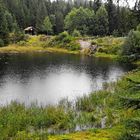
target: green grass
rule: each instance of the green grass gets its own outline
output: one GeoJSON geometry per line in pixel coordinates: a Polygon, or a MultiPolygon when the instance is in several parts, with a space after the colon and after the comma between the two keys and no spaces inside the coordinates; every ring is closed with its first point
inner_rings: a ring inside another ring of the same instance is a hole
{"type": "Polygon", "coordinates": [[[124,129],[123,127],[119,126],[120,127],[115,127],[111,129],[93,129],[86,131],[73,133],[71,134],[63,135],[49,136],[49,140],[117,140],[117,137],[119,137],[122,130],[123,129],[124,129]]]}
{"type": "Polygon", "coordinates": [[[52,53],[51,52],[65,53],[76,54],[80,54],[80,51],[71,51],[64,48],[60,48],[54,47],[56,48],[48,47],[46,48],[34,46],[27,46],[29,47],[25,46],[20,46],[16,44],[14,45],[8,45],[10,46],[0,48],[0,53],[13,53],[11,54],[18,53],[31,53],[36,52],[40,53],[43,52],[41,53],[46,52],[52,53]]]}
{"type": "Polygon", "coordinates": [[[27,36],[26,39],[27,37],[26,41],[21,41],[16,44],[10,44],[9,46],[3,47],[0,48],[0,53],[28,53],[39,52],[37,53],[43,52],[47,52],[51,53],[52,52],[63,53],[76,54],[80,54],[80,50],[76,49],[78,50],[68,49],[68,48],[64,46],[65,47],[60,47],[58,43],[56,46],[51,46],[50,43],[51,42],[53,37],[49,37],[49,38],[46,36],[27,36]]]}
{"type": "MultiPolygon", "coordinates": [[[[74,54],[78,54],[89,55],[90,52],[81,52],[79,46],[77,42],[78,38],[74,38],[65,33],[60,34],[60,35],[52,37],[42,36],[44,35],[38,36],[28,36],[24,37],[27,39],[25,41],[21,41],[16,44],[10,44],[9,46],[0,48],[0,53],[24,53],[41,52],[57,52],[74,54]]],[[[120,51],[120,47],[124,40],[124,38],[105,37],[101,37],[103,38],[94,38],[90,41],[93,42],[99,46],[98,50],[96,54],[93,55],[96,57],[106,57],[112,59],[117,59],[119,51],[120,51]]]]}
{"type": "Polygon", "coordinates": [[[97,52],[95,55],[95,57],[98,57],[102,58],[100,57],[105,58],[116,59],[117,61],[118,55],[113,54],[109,54],[97,52]]]}
{"type": "Polygon", "coordinates": [[[116,37],[109,36],[107,37],[100,37],[92,39],[92,41],[91,41],[94,46],[95,44],[99,46],[98,47],[97,52],[95,56],[100,57],[107,57],[115,59],[113,58],[115,58],[120,54],[122,45],[124,43],[125,39],[126,38],[116,37]]]}

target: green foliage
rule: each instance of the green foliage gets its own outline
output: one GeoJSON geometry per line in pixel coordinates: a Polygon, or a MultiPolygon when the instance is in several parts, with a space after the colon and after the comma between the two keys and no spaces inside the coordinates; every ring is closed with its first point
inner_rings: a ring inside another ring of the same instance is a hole
{"type": "Polygon", "coordinates": [[[9,39],[10,43],[16,43],[20,41],[23,41],[28,39],[28,38],[27,34],[26,36],[21,32],[14,32],[9,34],[9,39]]]}
{"type": "Polygon", "coordinates": [[[109,27],[108,14],[104,6],[102,5],[98,10],[96,13],[96,19],[95,17],[96,21],[96,24],[95,31],[97,35],[99,35],[104,36],[102,35],[108,34],[109,27]]]}
{"type": "Polygon", "coordinates": [[[49,16],[45,17],[43,25],[44,32],[47,32],[47,34],[51,34],[52,32],[52,25],[49,17],[47,17],[49,16]]]}
{"type": "Polygon", "coordinates": [[[8,24],[6,19],[5,10],[3,6],[1,4],[0,7],[0,37],[3,41],[5,45],[6,44],[8,43],[8,24]]]}
{"type": "Polygon", "coordinates": [[[120,8],[118,20],[122,21],[117,23],[119,24],[117,25],[118,27],[117,32],[118,30],[118,35],[121,36],[126,36],[132,28],[135,28],[137,24],[137,20],[136,22],[134,17],[134,19],[132,18],[133,16],[132,12],[127,8],[125,7],[121,7],[123,8],[120,8]]]}
{"type": "Polygon", "coordinates": [[[4,45],[4,43],[2,39],[0,39],[0,47],[3,47],[4,45]]]}
{"type": "MultiPolygon", "coordinates": [[[[102,33],[95,32],[96,27],[99,31],[98,22],[96,25],[94,10],[96,14],[97,12],[102,6],[104,4],[107,12],[108,13],[108,17],[109,25],[108,23],[109,28],[105,34],[105,35],[110,34],[111,34],[115,31],[117,31],[119,36],[126,35],[129,31],[131,29],[136,27],[140,21],[139,7],[139,3],[137,1],[135,4],[135,8],[133,8],[134,10],[129,9],[131,8],[116,5],[115,1],[111,0],[106,1],[105,4],[103,1],[99,0],[92,1],[84,0],[79,0],[81,1],[76,0],[72,1],[73,0],[64,1],[60,0],[56,1],[44,0],[37,1],[39,0],[29,0],[31,1],[25,0],[26,1],[20,0],[1,0],[1,4],[0,4],[4,9],[4,14],[7,21],[7,28],[8,32],[14,31],[17,25],[21,31],[22,30],[28,26],[32,26],[36,28],[39,33],[44,33],[43,31],[44,29],[42,25],[46,16],[50,19],[52,25],[52,29],[54,34],[59,34],[59,33],[64,31],[64,19],[68,19],[66,24],[66,26],[70,32],[71,33],[76,29],[80,31],[81,34],[94,35],[99,35],[102,33]],[[70,18],[66,18],[71,15],[72,15],[70,18]],[[75,15],[78,18],[74,18],[75,15]],[[71,23],[69,22],[70,20],[69,19],[71,19],[71,23]],[[75,26],[70,26],[71,24],[75,26]]],[[[103,30],[102,26],[105,26],[103,21],[101,25],[101,30],[103,30]]]]}
{"type": "Polygon", "coordinates": [[[73,127],[74,126],[70,125],[73,121],[74,120],[73,111],[71,111],[71,108],[70,108],[66,110],[61,106],[60,108],[59,106],[57,107],[51,106],[42,108],[37,106],[36,104],[32,104],[30,107],[26,108],[24,104],[20,104],[16,102],[14,102],[9,105],[0,109],[0,134],[1,138],[6,139],[10,137],[19,139],[22,138],[43,138],[43,136],[46,140],[47,136],[47,131],[49,128],[59,132],[59,131],[63,131],[67,129],[69,130],[73,128],[73,127]]]}
{"type": "Polygon", "coordinates": [[[87,34],[89,30],[90,22],[91,18],[95,17],[94,16],[94,11],[87,9],[85,9],[81,7],[78,9],[75,8],[66,16],[65,21],[65,27],[70,33],[74,32],[75,29],[79,31],[82,35],[87,34]]]}
{"type": "Polygon", "coordinates": [[[79,31],[75,29],[72,34],[73,37],[80,37],[81,35],[79,31]]]}
{"type": "Polygon", "coordinates": [[[131,113],[127,113],[127,117],[124,121],[125,129],[124,133],[120,139],[121,140],[123,139],[128,140],[134,139],[135,140],[139,140],[140,138],[139,134],[140,130],[140,110],[139,112],[140,104],[140,89],[139,85],[140,81],[140,71],[138,70],[139,71],[131,72],[124,77],[123,81],[120,81],[118,84],[118,88],[117,90],[119,94],[120,99],[119,103],[120,102],[121,107],[122,107],[130,112],[131,109],[131,113]]]}
{"type": "Polygon", "coordinates": [[[22,140],[20,139],[25,140],[27,139],[32,140],[39,140],[43,139],[48,140],[48,135],[46,133],[42,134],[34,133],[28,133],[24,131],[19,131],[21,132],[18,132],[14,138],[14,139],[18,140],[22,140]]]}
{"type": "Polygon", "coordinates": [[[139,31],[140,33],[140,23],[137,27],[137,31],[139,31]]]}
{"type": "Polygon", "coordinates": [[[64,31],[66,32],[61,33],[57,36],[52,39],[49,43],[50,46],[54,47],[58,47],[65,48],[72,51],[77,50],[81,49],[80,48],[80,47],[79,43],[74,39],[76,38],[74,38],[67,33],[69,32],[64,31]]]}
{"type": "Polygon", "coordinates": [[[122,55],[123,55],[129,59],[129,60],[133,61],[139,58],[140,52],[140,32],[139,31],[135,31],[133,30],[129,32],[128,37],[127,37],[125,42],[122,48],[122,55]]]}
{"type": "Polygon", "coordinates": [[[92,41],[91,43],[94,45],[97,45],[98,47],[97,52],[101,53],[110,54],[116,55],[120,54],[122,44],[124,43],[124,38],[114,37],[108,36],[110,37],[100,37],[93,40],[92,41]]]}

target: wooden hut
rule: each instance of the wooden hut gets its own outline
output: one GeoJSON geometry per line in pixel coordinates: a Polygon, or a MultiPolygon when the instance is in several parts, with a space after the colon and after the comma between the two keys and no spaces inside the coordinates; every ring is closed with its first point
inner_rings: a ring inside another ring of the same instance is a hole
{"type": "Polygon", "coordinates": [[[35,28],[33,26],[29,26],[31,27],[28,27],[24,29],[25,33],[26,34],[35,35],[37,33],[35,28]]]}

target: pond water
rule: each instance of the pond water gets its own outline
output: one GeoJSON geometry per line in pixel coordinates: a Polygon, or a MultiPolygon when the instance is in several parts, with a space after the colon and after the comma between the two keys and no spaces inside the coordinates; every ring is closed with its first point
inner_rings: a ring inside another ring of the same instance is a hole
{"type": "Polygon", "coordinates": [[[27,105],[33,102],[37,102],[39,104],[46,105],[51,104],[55,104],[59,101],[64,98],[68,98],[69,100],[73,100],[80,96],[91,93],[92,91],[96,91],[102,89],[103,83],[106,82],[110,82],[115,81],[119,78],[126,72],[132,69],[134,66],[128,65],[120,64],[104,58],[96,58],[92,57],[75,55],[61,54],[45,54],[42,53],[38,54],[32,54],[4,55],[0,55],[0,105],[4,105],[16,100],[17,101],[26,103],[27,105]]]}

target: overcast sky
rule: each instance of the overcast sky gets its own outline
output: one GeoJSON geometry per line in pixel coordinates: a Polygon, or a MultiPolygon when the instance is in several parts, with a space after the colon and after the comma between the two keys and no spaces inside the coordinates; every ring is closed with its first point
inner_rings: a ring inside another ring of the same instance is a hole
{"type": "MultiPolygon", "coordinates": [[[[135,0],[128,0],[129,4],[130,7],[134,7],[135,4],[135,0]]],[[[126,1],[124,0],[122,0],[120,4],[124,6],[126,5],[126,1]]]]}
{"type": "MultiPolygon", "coordinates": [[[[129,3],[129,5],[131,8],[134,7],[135,3],[136,0],[127,0],[129,3]]],[[[125,6],[127,5],[126,0],[119,0],[121,1],[120,4],[120,5],[125,6]]],[[[55,0],[50,0],[53,1],[55,0]]],[[[102,0],[105,1],[107,0],[102,0]]],[[[66,1],[68,0],[64,0],[66,1]]],[[[93,1],[95,0],[91,0],[93,1]]]]}

